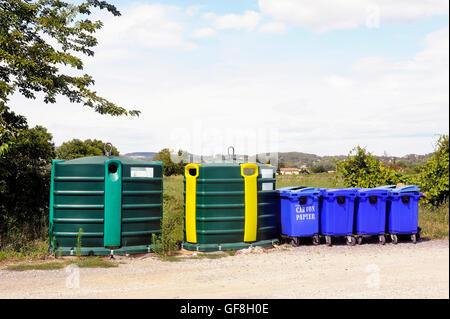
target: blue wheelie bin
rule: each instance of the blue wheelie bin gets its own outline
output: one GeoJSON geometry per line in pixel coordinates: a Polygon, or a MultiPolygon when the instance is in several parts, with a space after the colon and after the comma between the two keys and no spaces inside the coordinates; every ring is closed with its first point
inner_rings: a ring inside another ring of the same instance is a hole
{"type": "Polygon", "coordinates": [[[289,238],[293,246],[299,246],[299,237],[312,237],[314,245],[320,244],[319,235],[319,201],[320,191],[318,188],[304,187],[285,187],[276,190],[278,191],[281,215],[281,234],[289,238]]]}
{"type": "Polygon", "coordinates": [[[386,218],[387,200],[389,191],[384,189],[379,189],[363,188],[357,190],[355,209],[355,227],[354,231],[356,235],[358,244],[362,244],[363,236],[371,236],[378,235],[380,243],[384,245],[386,241],[385,237],[386,229],[386,218]]]}
{"type": "Polygon", "coordinates": [[[419,235],[418,222],[418,205],[420,198],[422,195],[418,186],[413,185],[409,185],[397,188],[395,185],[388,185],[379,187],[375,189],[387,189],[389,192],[387,203],[387,233],[389,233],[394,244],[398,244],[398,235],[410,235],[411,240],[416,243],[419,235]]]}
{"type": "Polygon", "coordinates": [[[355,201],[357,189],[322,189],[321,193],[319,211],[320,209],[320,234],[325,235],[326,243],[330,247],[332,237],[343,236],[347,236],[347,244],[352,246],[356,244],[356,239],[353,235],[354,212],[355,206],[355,201]]]}

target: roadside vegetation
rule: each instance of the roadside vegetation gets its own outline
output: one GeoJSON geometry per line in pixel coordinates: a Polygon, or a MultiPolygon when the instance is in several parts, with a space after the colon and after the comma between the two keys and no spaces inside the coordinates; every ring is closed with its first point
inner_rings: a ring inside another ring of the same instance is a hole
{"type": "MultiPolygon", "coordinates": [[[[51,139],[43,129],[25,134],[22,141],[20,136],[6,154],[15,154],[16,163],[14,174],[0,170],[0,199],[4,199],[0,204],[2,223],[0,229],[0,263],[26,261],[40,261],[48,259],[48,201],[49,169],[45,167],[55,153],[52,149],[51,139]],[[33,148],[28,144],[33,142],[27,138],[28,134],[37,134],[42,137],[37,140],[43,152],[49,159],[44,162],[33,160],[26,151],[33,148]],[[21,185],[19,177],[26,181],[24,189],[10,187],[12,185],[21,185]],[[37,185],[40,189],[41,197],[30,194],[38,192],[35,188],[24,190],[37,185]],[[21,175],[26,163],[28,172],[38,171],[32,174],[21,175]]],[[[303,186],[323,188],[366,187],[401,183],[419,185],[427,197],[421,200],[419,210],[419,225],[422,229],[422,237],[430,239],[447,238],[449,233],[448,164],[448,136],[443,136],[436,142],[436,150],[424,165],[418,166],[415,173],[403,173],[382,162],[364,149],[357,146],[346,158],[336,161],[337,173],[318,173],[293,176],[277,176],[277,188],[288,186],[303,186]]],[[[155,253],[163,260],[177,261],[180,257],[175,253],[180,247],[183,240],[184,211],[183,176],[171,174],[164,177],[164,215],[161,227],[162,233],[158,236],[152,236],[151,240],[155,248],[155,253]]],[[[70,153],[73,158],[78,157],[77,152],[84,153],[86,148],[96,144],[98,150],[103,145],[101,141],[88,141],[80,143],[71,141],[70,145],[76,145],[80,147],[71,148],[70,153]]],[[[9,157],[4,154],[0,161],[4,163],[9,157]]],[[[199,255],[198,258],[214,258],[199,255]]],[[[161,156],[160,160],[167,160],[167,157],[161,156]]],[[[98,151],[92,151],[92,155],[97,155],[98,151]]],[[[57,250],[53,255],[58,256],[57,250]]]]}
{"type": "Polygon", "coordinates": [[[118,267],[118,262],[113,262],[104,257],[85,257],[73,260],[74,259],[65,259],[60,261],[42,262],[33,262],[23,263],[8,265],[5,270],[14,271],[40,270],[55,270],[62,269],[70,265],[75,265],[81,268],[107,268],[118,267]]]}

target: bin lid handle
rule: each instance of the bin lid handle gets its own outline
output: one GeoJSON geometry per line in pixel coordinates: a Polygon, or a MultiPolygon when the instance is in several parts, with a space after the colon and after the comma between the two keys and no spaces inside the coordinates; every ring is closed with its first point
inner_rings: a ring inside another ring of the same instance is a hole
{"type": "Polygon", "coordinates": [[[106,143],[105,143],[104,147],[105,155],[107,156],[111,156],[113,150],[113,146],[112,143],[108,142],[106,143]],[[107,150],[107,147],[109,144],[110,148],[108,152],[107,150]]]}
{"type": "Polygon", "coordinates": [[[235,150],[233,146],[229,146],[227,150],[229,158],[232,159],[233,159],[235,154],[235,150]],[[232,152],[230,154],[230,150],[231,148],[232,152]]]}

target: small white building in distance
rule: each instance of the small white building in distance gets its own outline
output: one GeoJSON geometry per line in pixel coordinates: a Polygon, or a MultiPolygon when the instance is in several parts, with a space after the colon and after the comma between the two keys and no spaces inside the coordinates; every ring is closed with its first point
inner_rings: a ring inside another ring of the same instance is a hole
{"type": "Polygon", "coordinates": [[[296,168],[280,168],[280,174],[283,175],[299,175],[300,173],[300,169],[296,168]]]}

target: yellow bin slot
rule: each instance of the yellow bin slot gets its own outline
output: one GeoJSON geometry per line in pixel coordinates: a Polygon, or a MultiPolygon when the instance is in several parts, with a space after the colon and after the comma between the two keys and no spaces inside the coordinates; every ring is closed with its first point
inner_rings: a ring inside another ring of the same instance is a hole
{"type": "Polygon", "coordinates": [[[257,164],[252,163],[241,164],[241,175],[244,179],[245,189],[245,223],[244,238],[244,242],[252,242],[256,241],[257,231],[257,178],[259,173],[257,164]]]}
{"type": "Polygon", "coordinates": [[[196,187],[197,179],[199,175],[199,166],[202,164],[194,164],[192,163],[185,166],[186,192],[186,204],[185,208],[186,210],[185,215],[186,241],[190,243],[197,243],[196,222],[196,187]]]}

